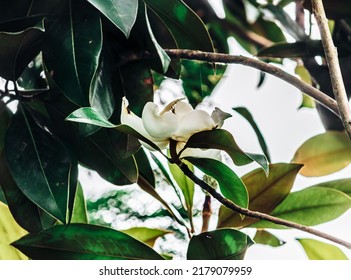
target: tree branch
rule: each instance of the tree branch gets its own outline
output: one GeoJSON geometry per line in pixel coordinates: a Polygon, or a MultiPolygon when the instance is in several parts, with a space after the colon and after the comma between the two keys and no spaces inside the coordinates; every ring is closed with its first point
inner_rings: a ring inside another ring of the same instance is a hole
{"type": "Polygon", "coordinates": [[[188,177],[192,180],[204,190],[209,193],[222,204],[227,207],[236,212],[249,217],[269,221],[273,223],[285,226],[309,233],[314,235],[328,240],[343,246],[351,250],[351,243],[340,239],[328,234],[319,231],[306,226],[285,220],[263,213],[255,211],[250,210],[239,206],[234,203],[230,200],[224,197],[213,188],[209,185],[200,179],[190,170],[186,164],[179,162],[178,165],[187,177],[188,177]]]}
{"type": "Polygon", "coordinates": [[[326,17],[323,5],[322,0],[312,0],[312,9],[318,25],[325,54],[325,58],[328,66],[333,90],[338,107],[340,117],[343,123],[345,129],[350,139],[351,139],[351,113],[346,92],[339,63],[337,50],[335,47],[329,30],[328,21],[326,17]]]}
{"type": "MultiPolygon", "coordinates": [[[[195,60],[213,63],[238,64],[251,67],[262,71],[272,75],[294,86],[306,94],[310,96],[337,116],[339,116],[339,110],[335,100],[319,90],[304,82],[298,78],[273,65],[261,61],[257,59],[247,57],[239,55],[232,55],[220,53],[215,53],[181,49],[165,49],[166,53],[172,58],[195,60]]],[[[121,57],[118,66],[120,66],[126,63],[134,60],[149,59],[157,58],[158,54],[145,51],[138,53],[128,53],[121,57]]]]}

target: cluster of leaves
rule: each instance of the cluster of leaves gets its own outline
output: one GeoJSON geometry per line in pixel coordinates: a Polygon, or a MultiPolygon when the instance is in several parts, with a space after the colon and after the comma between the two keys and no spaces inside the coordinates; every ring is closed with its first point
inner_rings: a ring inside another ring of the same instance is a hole
{"type": "MultiPolygon", "coordinates": [[[[277,5],[260,5],[251,0],[225,1],[226,19],[218,19],[205,1],[187,1],[189,6],[180,0],[159,1],[153,0],[35,0],[17,0],[0,4],[0,77],[5,80],[0,100],[0,218],[0,258],[67,259],[167,259],[151,248],[156,238],[170,233],[165,230],[141,228],[119,231],[106,227],[89,224],[83,191],[78,181],[78,164],[97,172],[104,179],[117,186],[135,183],[161,203],[174,220],[189,231],[193,230],[194,185],[173,162],[179,162],[172,152],[168,169],[156,157],[152,158],[179,197],[182,211],[178,211],[159,193],[149,157],[140,146],[138,138],[159,150],[155,145],[130,128],[120,124],[122,96],[127,96],[133,113],[140,115],[146,102],[153,100],[155,81],[162,77],[181,78],[190,103],[195,106],[213,91],[225,68],[217,68],[215,73],[211,65],[171,58],[165,53],[165,48],[198,50],[211,52],[215,49],[227,52],[226,38],[233,36],[250,52],[255,52],[269,42],[283,42],[260,51],[261,56],[288,57],[278,53],[289,48],[278,22],[303,41],[306,37],[282,8],[290,1],[282,1],[277,5]],[[17,110],[13,114],[6,104],[18,101],[17,110]],[[142,53],[154,53],[154,58],[143,58],[142,53]],[[185,219],[179,212],[186,213],[185,219]],[[267,19],[268,11],[272,17],[267,19]]],[[[186,148],[217,149],[227,153],[237,167],[256,162],[259,168],[240,178],[234,171],[222,162],[211,159],[188,157],[181,160],[192,169],[196,168],[215,179],[223,196],[240,206],[310,226],[333,220],[351,207],[349,178],[310,187],[298,192],[291,192],[297,174],[319,176],[339,170],[351,162],[345,151],[349,151],[351,145],[342,132],[323,134],[301,146],[292,163],[268,164],[269,153],[263,138],[251,115],[245,109],[235,108],[255,127],[264,155],[247,153],[241,150],[230,133],[221,129],[195,133],[186,144],[186,148]],[[316,143],[319,149],[308,148],[316,143]]],[[[187,259],[243,259],[247,248],[253,244],[251,238],[238,229],[245,227],[257,228],[255,242],[275,246],[283,244],[279,239],[263,229],[279,227],[274,224],[242,216],[221,205],[217,228],[191,237],[187,251],[187,259]]],[[[315,251],[315,241],[299,240],[310,256],[324,255],[315,251]]],[[[331,249],[323,245],[320,250],[331,249]]],[[[336,252],[337,258],[345,257],[336,252]]]]}

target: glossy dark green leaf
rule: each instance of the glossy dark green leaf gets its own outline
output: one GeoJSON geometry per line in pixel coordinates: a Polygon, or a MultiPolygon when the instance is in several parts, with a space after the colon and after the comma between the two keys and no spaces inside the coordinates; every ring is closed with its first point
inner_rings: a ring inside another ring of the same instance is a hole
{"type": "Polygon", "coordinates": [[[150,162],[143,148],[141,148],[135,153],[135,157],[138,168],[139,174],[145,178],[147,178],[147,181],[153,186],[157,185],[156,184],[154,173],[150,164],[150,162]]]}
{"type": "Polygon", "coordinates": [[[12,113],[2,101],[0,101],[0,153],[2,152],[4,145],[5,134],[9,124],[10,120],[12,116],[12,113]]]}
{"type": "Polygon", "coordinates": [[[257,244],[267,245],[273,247],[279,247],[287,243],[281,240],[271,233],[267,231],[263,230],[257,230],[257,231],[253,239],[257,244]]]}
{"type": "Polygon", "coordinates": [[[150,0],[145,0],[147,7],[155,13],[161,19],[171,32],[177,43],[179,48],[207,51],[212,52],[213,48],[212,42],[208,32],[204,24],[201,20],[183,1],[175,0],[164,1],[150,0]]]}
{"type": "Polygon", "coordinates": [[[343,169],[351,163],[351,144],[350,140],[345,132],[337,131],[327,131],[327,132],[314,136],[303,143],[296,151],[292,161],[296,163],[304,164],[304,166],[301,170],[300,173],[305,176],[321,176],[328,175],[343,169]]]}
{"type": "Polygon", "coordinates": [[[260,146],[266,157],[269,162],[271,161],[270,156],[270,154],[264,138],[257,124],[252,115],[247,109],[248,108],[240,107],[233,108],[234,112],[235,111],[245,118],[250,124],[254,130],[258,138],[260,146]]]}
{"type": "MultiPolygon", "coordinates": [[[[269,213],[287,197],[290,192],[296,177],[302,165],[281,163],[279,164],[270,164],[270,172],[268,178],[262,169],[257,169],[243,176],[242,180],[246,186],[249,194],[249,209],[255,211],[266,213],[269,213]]],[[[239,214],[221,205],[220,209],[217,227],[219,228],[226,227],[243,227],[251,224],[258,220],[247,217],[243,219],[239,214]]]]}
{"type": "Polygon", "coordinates": [[[6,200],[5,195],[1,186],[1,182],[0,184],[0,202],[5,203],[3,204],[7,205],[7,201],[6,200]]]}
{"type": "Polygon", "coordinates": [[[81,224],[72,224],[68,226],[59,225],[38,233],[27,235],[11,244],[32,259],[57,259],[96,260],[147,260],[145,259],[160,260],[164,259],[158,253],[148,246],[124,233],[108,228],[93,225],[81,224]]]}
{"type": "Polygon", "coordinates": [[[68,209],[70,202],[69,194],[76,186],[76,180],[78,179],[73,177],[77,174],[77,162],[71,155],[65,146],[55,137],[51,134],[45,124],[41,124],[42,127],[31,117],[25,109],[21,106],[13,117],[12,121],[5,138],[5,156],[11,174],[17,185],[24,195],[45,211],[59,220],[64,223],[71,212],[68,209]],[[27,178],[31,178],[30,182],[27,178]]]}
{"type": "Polygon", "coordinates": [[[91,107],[82,107],[73,112],[65,118],[68,121],[82,123],[90,124],[93,125],[108,128],[115,128],[116,126],[107,120],[105,116],[96,109],[91,107]]]}
{"type": "Polygon", "coordinates": [[[234,171],[233,171],[227,166],[221,162],[216,160],[205,158],[185,157],[186,160],[193,164],[203,172],[208,175],[214,178],[218,182],[221,192],[224,196],[232,201],[236,204],[242,207],[247,208],[249,202],[248,193],[245,185],[242,180],[238,177],[234,171]]]}
{"type": "Polygon", "coordinates": [[[228,131],[221,129],[214,129],[216,130],[203,131],[192,135],[187,142],[185,147],[189,148],[216,149],[222,150],[228,153],[228,154],[236,165],[240,166],[248,164],[254,161],[256,161],[265,171],[267,174],[269,169],[266,157],[262,155],[253,154],[242,151],[236,143],[232,135],[228,131]]]}
{"type": "Polygon", "coordinates": [[[10,245],[10,243],[25,235],[27,233],[24,229],[19,226],[13,218],[7,206],[0,201],[0,218],[1,216],[0,223],[0,260],[25,260],[29,258],[10,245]]]}
{"type": "Polygon", "coordinates": [[[45,212],[34,203],[25,196],[14,181],[9,171],[3,153],[0,159],[0,184],[6,198],[7,204],[14,218],[19,225],[23,228],[29,232],[37,232],[47,228],[53,225],[57,220],[45,212]]]}
{"type": "Polygon", "coordinates": [[[187,259],[190,260],[243,260],[245,255],[246,251],[253,243],[249,236],[239,231],[232,229],[221,229],[214,231],[201,233],[201,234],[193,236],[190,241],[187,253],[187,259]]]}
{"type": "Polygon", "coordinates": [[[102,33],[100,15],[98,11],[83,0],[70,0],[68,3],[68,13],[64,16],[60,16],[49,22],[47,28],[48,32],[43,49],[43,55],[46,66],[53,79],[64,93],[66,97],[76,104],[82,106],[88,106],[90,86],[93,78],[97,71],[102,44],[102,33]]]}
{"type": "Polygon", "coordinates": [[[44,37],[45,28],[44,27],[44,20],[37,20],[36,23],[30,22],[31,24],[23,29],[10,32],[2,31],[0,33],[0,76],[8,80],[17,80],[27,66],[30,61],[34,59],[41,49],[41,44],[44,37]]]}
{"type": "Polygon", "coordinates": [[[297,240],[302,246],[306,253],[306,254],[310,260],[348,260],[348,259],[344,252],[339,248],[331,244],[326,243],[321,241],[307,238],[303,238],[305,239],[297,239],[297,240]]]}
{"type": "Polygon", "coordinates": [[[126,37],[128,37],[137,17],[138,5],[138,0],[131,0],[127,1],[121,0],[87,0],[95,7],[115,25],[119,29],[123,32],[126,37]]]}
{"type": "Polygon", "coordinates": [[[226,67],[221,65],[216,65],[216,69],[210,64],[196,61],[188,60],[183,60],[182,65],[181,78],[183,82],[183,87],[190,104],[195,108],[197,105],[203,101],[205,97],[211,95],[214,89],[223,76],[225,71],[226,67]]]}
{"type": "Polygon", "coordinates": [[[281,58],[295,58],[308,57],[312,57],[320,55],[323,56],[324,54],[323,48],[320,40],[311,40],[307,41],[299,41],[292,43],[282,42],[276,43],[267,47],[260,49],[257,55],[262,57],[281,58]]]}
{"type": "Polygon", "coordinates": [[[72,217],[70,222],[73,223],[83,223],[87,224],[88,222],[88,216],[87,212],[86,201],[84,195],[83,189],[80,183],[78,181],[78,185],[76,191],[75,197],[73,210],[72,217]]]}
{"type": "Polygon", "coordinates": [[[344,178],[346,179],[341,179],[325,182],[320,183],[314,186],[329,188],[333,189],[338,190],[346,194],[351,197],[351,179],[349,178],[344,178]]]}
{"type": "MultiPolygon", "coordinates": [[[[340,216],[351,207],[351,198],[340,191],[332,189],[319,187],[310,187],[299,191],[290,193],[288,197],[271,212],[271,215],[283,219],[308,226],[312,226],[331,221],[340,216]]],[[[276,225],[266,221],[260,221],[250,226],[258,228],[285,228],[279,225],[276,225]]]]}
{"type": "Polygon", "coordinates": [[[165,235],[171,233],[171,231],[161,229],[157,229],[144,227],[134,227],[124,230],[120,231],[124,233],[125,233],[138,240],[144,243],[145,243],[151,247],[153,247],[155,243],[156,239],[165,235]]]}

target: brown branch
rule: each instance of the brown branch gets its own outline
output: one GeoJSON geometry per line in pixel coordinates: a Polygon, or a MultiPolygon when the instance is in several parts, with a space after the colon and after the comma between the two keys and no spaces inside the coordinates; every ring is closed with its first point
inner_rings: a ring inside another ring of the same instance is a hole
{"type": "MultiPolygon", "coordinates": [[[[165,49],[166,53],[172,58],[195,60],[213,63],[235,64],[239,64],[257,69],[272,75],[294,86],[317,101],[319,103],[331,111],[337,116],[339,116],[339,112],[337,104],[335,100],[319,90],[304,82],[298,78],[273,65],[261,61],[257,59],[247,57],[239,55],[232,55],[220,53],[215,53],[198,51],[181,49],[165,49]]],[[[149,59],[157,58],[158,54],[145,51],[146,52],[134,53],[128,53],[121,57],[118,66],[120,66],[126,63],[134,60],[149,59]]]]}
{"type": "Polygon", "coordinates": [[[239,206],[234,203],[230,200],[224,197],[213,188],[197,177],[187,166],[187,165],[180,162],[178,165],[187,177],[188,177],[192,180],[204,190],[209,193],[222,204],[232,210],[243,215],[253,218],[263,220],[269,221],[273,223],[296,229],[328,240],[343,246],[351,250],[351,243],[345,241],[333,236],[319,231],[306,226],[285,220],[263,213],[255,211],[250,210],[239,206]]]}
{"type": "Polygon", "coordinates": [[[211,201],[211,197],[210,195],[206,193],[205,198],[204,205],[203,203],[202,218],[202,227],[201,232],[205,232],[208,231],[209,227],[209,224],[212,213],[211,201]]]}
{"type": "Polygon", "coordinates": [[[350,139],[351,139],[351,113],[345,88],[341,71],[336,47],[334,45],[331,34],[329,30],[328,21],[326,17],[323,5],[322,0],[312,0],[312,9],[318,25],[325,54],[325,58],[328,66],[334,95],[338,106],[339,112],[340,117],[343,123],[345,129],[350,139]]]}

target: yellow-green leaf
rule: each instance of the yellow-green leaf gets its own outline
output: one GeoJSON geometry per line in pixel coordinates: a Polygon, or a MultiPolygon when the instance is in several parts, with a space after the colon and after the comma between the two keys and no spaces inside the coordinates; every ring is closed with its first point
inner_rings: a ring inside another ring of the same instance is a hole
{"type": "MultiPolygon", "coordinates": [[[[268,178],[262,169],[257,169],[243,176],[242,180],[247,188],[249,196],[249,209],[266,213],[270,213],[281,201],[287,197],[291,190],[293,183],[298,172],[302,165],[280,163],[278,164],[271,164],[269,167],[270,172],[268,178]]],[[[230,227],[244,227],[253,223],[258,220],[247,217],[244,219],[237,213],[221,205],[220,210],[217,228],[230,227]]]]}
{"type": "Polygon", "coordinates": [[[156,239],[165,235],[172,232],[168,230],[159,229],[155,229],[144,227],[134,227],[132,228],[120,231],[127,234],[136,239],[145,243],[151,247],[153,247],[156,240],[156,239]]]}
{"type": "Polygon", "coordinates": [[[0,202],[0,256],[0,260],[19,260],[28,259],[26,256],[10,245],[14,241],[18,239],[27,234],[27,232],[18,225],[12,216],[8,208],[4,203],[0,202]]]}
{"type": "Polygon", "coordinates": [[[337,247],[333,245],[329,244],[317,240],[311,239],[306,239],[297,239],[300,244],[301,244],[307,255],[310,260],[348,260],[347,256],[344,254],[342,250],[337,247]]]}
{"type": "Polygon", "coordinates": [[[292,162],[297,163],[304,164],[304,166],[299,173],[306,176],[324,176],[338,171],[348,166],[351,162],[351,143],[348,137],[344,132],[336,131],[327,131],[326,133],[320,134],[309,139],[299,147],[294,156],[292,162]]]}
{"type": "MultiPolygon", "coordinates": [[[[297,74],[300,78],[303,81],[309,84],[310,85],[312,85],[312,79],[310,74],[306,68],[302,65],[297,65],[295,69],[295,74],[297,74]]],[[[314,99],[307,95],[302,92],[302,102],[299,108],[315,108],[315,104],[314,99]]]]}

